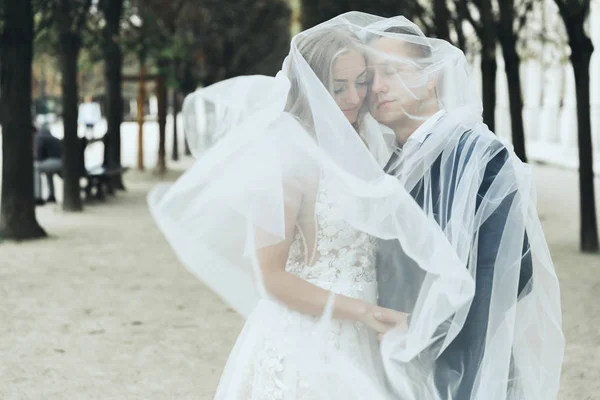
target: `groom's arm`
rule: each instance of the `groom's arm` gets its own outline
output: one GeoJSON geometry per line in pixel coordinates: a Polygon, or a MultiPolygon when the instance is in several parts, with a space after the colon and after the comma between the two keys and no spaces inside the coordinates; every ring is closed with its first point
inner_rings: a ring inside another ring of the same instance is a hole
{"type": "MultiPolygon", "coordinates": [[[[471,395],[484,353],[489,316],[489,312],[492,290],[494,283],[494,269],[504,230],[514,199],[514,193],[501,200],[498,206],[481,226],[478,233],[478,242],[475,283],[475,294],[465,322],[460,332],[450,345],[445,349],[436,362],[435,382],[442,399],[469,399],[471,395]]],[[[504,148],[487,165],[483,181],[478,193],[477,206],[484,199],[493,181],[508,159],[508,151],[504,148]]],[[[522,294],[524,290],[529,289],[532,276],[532,263],[527,235],[525,235],[523,244],[518,293],[522,294]]]]}

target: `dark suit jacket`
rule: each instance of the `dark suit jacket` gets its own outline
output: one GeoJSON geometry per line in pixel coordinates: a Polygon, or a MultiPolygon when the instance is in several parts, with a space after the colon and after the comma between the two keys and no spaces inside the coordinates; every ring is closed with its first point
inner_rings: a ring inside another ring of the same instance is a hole
{"type": "MultiPolygon", "coordinates": [[[[485,341],[493,283],[495,262],[503,232],[514,197],[514,193],[504,198],[495,210],[479,229],[476,269],[475,294],[467,318],[461,331],[436,361],[435,382],[442,399],[448,398],[447,389],[453,389],[450,398],[456,400],[469,399],[484,351],[485,341]]],[[[397,241],[381,241],[377,264],[380,305],[406,312],[412,312],[421,286],[417,284],[410,287],[402,286],[401,294],[398,289],[402,281],[421,282],[425,276],[424,272],[416,265],[396,269],[393,263],[398,260],[408,261],[397,241]],[[401,276],[396,276],[399,270],[403,271],[401,276]]],[[[461,174],[458,163],[460,157],[456,157],[452,177],[446,177],[452,182],[442,182],[440,175],[441,155],[432,165],[428,172],[430,181],[432,209],[434,217],[441,226],[445,226],[447,221],[452,216],[441,212],[439,201],[441,197],[451,203],[454,195],[453,191],[461,174]]],[[[498,151],[486,166],[482,182],[477,193],[476,212],[495,178],[508,159],[508,150],[497,141],[498,151]]],[[[518,294],[526,294],[530,287],[532,278],[532,261],[526,234],[523,243],[521,268],[519,277],[518,294]]],[[[468,161],[473,149],[472,141],[467,140],[474,132],[466,131],[458,142],[457,154],[464,154],[468,161]]],[[[411,194],[422,208],[425,203],[424,183],[422,179],[412,190],[411,194]]],[[[388,167],[395,162],[391,158],[388,167]]]]}
{"type": "Polygon", "coordinates": [[[56,159],[60,159],[62,156],[62,145],[61,140],[55,137],[46,129],[41,129],[34,137],[34,159],[37,161],[42,161],[53,158],[56,159]]]}

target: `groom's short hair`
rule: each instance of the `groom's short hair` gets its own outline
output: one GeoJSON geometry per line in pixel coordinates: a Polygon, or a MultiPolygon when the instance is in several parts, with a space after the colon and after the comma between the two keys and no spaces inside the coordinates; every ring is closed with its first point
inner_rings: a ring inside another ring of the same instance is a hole
{"type": "MultiPolygon", "coordinates": [[[[428,38],[423,36],[417,29],[409,26],[393,26],[382,31],[385,33],[391,33],[414,36],[419,39],[413,41],[406,41],[407,47],[414,52],[414,56],[421,58],[428,58],[432,56],[432,46],[428,42],[428,38]]],[[[371,42],[377,39],[387,37],[384,35],[372,33],[366,42],[371,42]]]]}

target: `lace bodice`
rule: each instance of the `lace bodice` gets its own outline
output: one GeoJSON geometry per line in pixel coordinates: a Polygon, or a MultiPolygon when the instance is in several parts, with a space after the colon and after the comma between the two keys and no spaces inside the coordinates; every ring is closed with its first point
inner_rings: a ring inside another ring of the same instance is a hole
{"type": "Polygon", "coordinates": [[[357,285],[374,282],[376,278],[375,271],[376,238],[357,230],[343,220],[337,212],[335,204],[328,194],[327,187],[322,176],[314,202],[314,224],[307,224],[303,227],[300,223],[297,223],[286,266],[286,270],[329,291],[336,286],[343,285],[357,285]],[[314,236],[314,246],[306,239],[314,236]],[[311,235],[307,235],[306,229],[314,229],[311,235]]]}
{"type": "MultiPolygon", "coordinates": [[[[322,176],[316,188],[312,189],[302,202],[286,264],[287,271],[326,290],[374,303],[377,297],[375,268],[376,238],[351,227],[339,214],[340,209],[329,194],[322,176]]],[[[264,300],[260,303],[245,327],[252,326],[255,331],[250,335],[252,345],[258,350],[248,359],[249,363],[242,369],[243,377],[241,386],[233,398],[248,400],[321,399],[322,393],[315,389],[315,377],[310,374],[306,376],[295,365],[297,358],[290,356],[290,349],[297,349],[300,343],[313,343],[319,322],[319,317],[296,312],[277,302],[264,300]]],[[[346,320],[332,320],[327,330],[328,352],[340,352],[346,359],[372,376],[374,381],[383,385],[383,372],[378,354],[378,343],[374,332],[364,326],[361,322],[346,320]]],[[[325,353],[317,355],[319,362],[331,353],[325,353]]],[[[223,393],[227,393],[230,388],[227,383],[223,383],[223,393]]],[[[239,365],[237,360],[231,364],[239,365]]]]}

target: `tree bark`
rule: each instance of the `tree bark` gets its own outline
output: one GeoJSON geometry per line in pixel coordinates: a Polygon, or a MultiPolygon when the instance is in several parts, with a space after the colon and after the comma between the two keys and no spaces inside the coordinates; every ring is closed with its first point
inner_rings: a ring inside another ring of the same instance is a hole
{"type": "Polygon", "coordinates": [[[481,15],[481,33],[480,37],[481,43],[481,61],[482,81],[483,103],[483,119],[491,131],[495,131],[496,86],[497,63],[496,58],[496,25],[490,0],[482,0],[480,9],[481,15]]]}
{"type": "Polygon", "coordinates": [[[508,82],[509,105],[510,111],[512,141],[515,153],[523,162],[527,162],[523,117],[523,102],[521,89],[520,66],[520,60],[516,52],[514,45],[507,44],[503,44],[503,53],[505,64],[505,70],[508,82]]]}
{"type": "Polygon", "coordinates": [[[467,51],[467,43],[462,24],[463,20],[460,16],[457,16],[453,23],[454,25],[457,36],[457,40],[456,44],[465,54],[467,51]]]}
{"type": "MultiPolygon", "coordinates": [[[[121,17],[123,5],[123,0],[108,0],[103,3],[103,11],[106,22],[102,31],[105,68],[104,72],[105,80],[106,104],[107,133],[107,140],[105,143],[108,147],[107,151],[108,159],[106,160],[107,167],[113,169],[121,167],[121,133],[120,129],[123,116],[122,83],[122,67],[123,59],[119,41],[120,27],[121,17]]],[[[121,173],[112,177],[112,183],[114,188],[121,190],[125,190],[121,173]]]]}
{"type": "MultiPolygon", "coordinates": [[[[197,86],[197,83],[194,78],[192,71],[192,65],[188,62],[184,62],[181,68],[181,79],[179,79],[179,88],[183,97],[193,92],[197,86]]],[[[184,153],[187,157],[192,155],[187,138],[187,134],[185,131],[185,123],[183,127],[184,141],[184,153]]]]}
{"type": "Polygon", "coordinates": [[[468,21],[467,15],[468,13],[467,7],[464,0],[453,0],[454,7],[454,11],[452,14],[452,23],[457,36],[457,40],[456,44],[465,54],[467,51],[467,42],[463,27],[463,22],[468,21]]]}
{"type": "Polygon", "coordinates": [[[145,170],[144,161],[144,123],[145,115],[144,111],[145,99],[145,77],[146,75],[145,58],[144,54],[140,54],[139,59],[140,66],[139,67],[137,107],[138,136],[138,138],[137,168],[141,171],[145,170]]]}
{"type": "Polygon", "coordinates": [[[312,27],[337,15],[344,12],[349,11],[349,5],[347,0],[332,0],[328,1],[310,0],[302,0],[302,6],[301,23],[303,30],[312,27]]]}
{"type": "Polygon", "coordinates": [[[178,135],[177,118],[180,108],[179,101],[179,93],[177,89],[173,88],[171,93],[172,97],[173,123],[173,131],[172,154],[172,161],[179,161],[178,135]]]}
{"type": "Polygon", "coordinates": [[[575,77],[577,108],[578,132],[580,200],[580,244],[582,252],[599,252],[599,245],[596,210],[595,205],[593,147],[592,141],[590,103],[590,61],[594,48],[592,42],[585,32],[584,27],[585,17],[580,15],[570,18],[564,18],[567,30],[571,52],[570,58],[572,63],[575,77]]]}
{"type": "Polygon", "coordinates": [[[496,84],[497,64],[495,54],[495,46],[491,49],[487,48],[481,52],[482,89],[483,99],[483,120],[487,125],[491,131],[495,131],[495,119],[496,97],[496,84]]]}
{"type": "Polygon", "coordinates": [[[505,0],[499,3],[500,9],[500,18],[498,30],[498,35],[502,48],[508,85],[509,103],[511,122],[511,127],[512,141],[515,153],[523,162],[527,162],[526,151],[523,117],[523,104],[520,71],[520,59],[516,51],[517,41],[517,36],[514,30],[514,0],[505,0]]]}
{"type": "Polygon", "coordinates": [[[62,31],[59,36],[59,54],[62,77],[62,97],[64,136],[63,143],[64,147],[63,160],[63,211],[83,211],[83,206],[80,193],[80,172],[79,165],[80,149],[77,129],[78,125],[78,58],[81,46],[81,38],[79,34],[69,31],[62,31]]]}
{"type": "Polygon", "coordinates": [[[184,135],[184,141],[185,153],[183,153],[187,156],[191,156],[192,155],[191,150],[189,146],[189,144],[186,137],[184,135]]]}
{"type": "Polygon", "coordinates": [[[157,169],[160,174],[164,174],[166,171],[166,125],[167,103],[167,92],[165,83],[165,79],[163,75],[159,75],[157,82],[157,92],[158,114],[159,138],[158,161],[157,169]]]}
{"type": "Polygon", "coordinates": [[[446,0],[434,0],[433,4],[434,16],[434,24],[435,36],[440,39],[447,40],[445,41],[451,42],[450,38],[450,34],[449,25],[451,21],[450,14],[447,4],[446,0]]]}
{"type": "Polygon", "coordinates": [[[0,206],[0,237],[8,239],[23,240],[44,237],[46,233],[36,220],[34,200],[33,181],[33,136],[31,120],[32,98],[31,100],[33,45],[33,14],[31,0],[6,2],[4,10],[6,14],[1,40],[0,53],[0,121],[2,125],[2,184],[0,206]]]}

